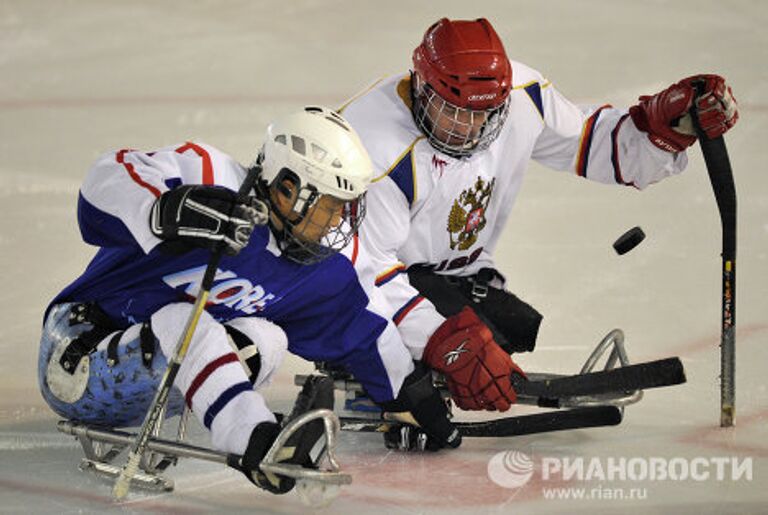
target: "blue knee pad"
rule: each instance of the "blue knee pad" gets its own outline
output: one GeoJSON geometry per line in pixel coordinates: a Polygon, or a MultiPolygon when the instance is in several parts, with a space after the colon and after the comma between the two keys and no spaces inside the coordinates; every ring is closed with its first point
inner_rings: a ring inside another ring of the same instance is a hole
{"type": "MultiPolygon", "coordinates": [[[[93,328],[88,322],[70,325],[69,316],[72,304],[60,304],[51,309],[45,323],[41,339],[38,366],[38,378],[42,395],[51,408],[62,417],[86,423],[114,427],[128,427],[141,425],[167,366],[167,361],[157,345],[150,367],[143,364],[140,337],[120,342],[117,347],[117,362],[113,364],[108,363],[107,349],[102,345],[81,360],[81,364],[88,363],[88,375],[78,380],[85,382],[84,389],[79,387],[69,388],[68,382],[76,383],[78,379],[72,374],[68,374],[58,362],[50,363],[57,349],[67,346],[72,340],[84,332],[93,328]],[[59,389],[50,387],[54,379],[48,376],[56,374],[55,382],[77,393],[67,396],[55,393],[59,389]]],[[[166,414],[167,417],[181,413],[184,405],[184,398],[175,386],[170,392],[166,414]]]]}

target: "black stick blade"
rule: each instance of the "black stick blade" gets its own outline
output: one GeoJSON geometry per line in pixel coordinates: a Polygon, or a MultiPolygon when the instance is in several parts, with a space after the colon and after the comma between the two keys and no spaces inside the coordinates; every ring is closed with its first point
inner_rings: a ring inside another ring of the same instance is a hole
{"type": "Polygon", "coordinates": [[[668,386],[685,383],[686,379],[683,366],[679,359],[677,357],[619,367],[611,370],[594,372],[540,381],[516,381],[514,387],[518,394],[548,398],[556,398],[573,396],[603,394],[617,392],[627,392],[636,390],[668,386]]]}
{"type": "Polygon", "coordinates": [[[622,418],[622,413],[620,409],[614,406],[598,406],[555,411],[537,414],[511,417],[475,423],[456,423],[463,437],[501,437],[518,436],[582,428],[620,425],[622,418]]]}
{"type": "MultiPolygon", "coordinates": [[[[480,422],[453,422],[463,436],[472,437],[509,437],[574,429],[618,425],[622,420],[622,413],[620,409],[614,406],[597,406],[554,411],[529,415],[512,416],[480,422]]],[[[386,432],[392,428],[404,424],[395,420],[378,420],[341,416],[341,429],[346,431],[363,432],[386,432]]]]}

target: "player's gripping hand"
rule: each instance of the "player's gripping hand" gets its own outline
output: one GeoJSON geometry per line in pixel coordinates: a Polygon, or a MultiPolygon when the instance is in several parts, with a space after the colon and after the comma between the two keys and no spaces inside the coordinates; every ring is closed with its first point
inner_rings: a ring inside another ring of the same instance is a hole
{"type": "Polygon", "coordinates": [[[447,319],[435,332],[427,343],[422,359],[431,368],[444,374],[448,388],[456,405],[464,410],[494,410],[505,411],[515,402],[517,397],[512,385],[512,374],[518,374],[525,377],[524,373],[500,347],[493,339],[491,331],[477,316],[471,308],[465,307],[461,312],[447,319]]]}
{"type": "Polygon", "coordinates": [[[193,247],[200,247],[215,250],[222,244],[225,253],[236,256],[248,243],[254,226],[267,223],[266,206],[252,197],[242,201],[235,192],[221,186],[183,185],[163,193],[155,202],[150,213],[150,227],[153,233],[166,242],[165,249],[172,252],[183,252],[193,247]]]}
{"type": "Polygon", "coordinates": [[[251,435],[247,449],[240,462],[231,465],[244,473],[249,480],[259,487],[274,494],[285,494],[294,488],[296,480],[284,476],[269,474],[262,471],[259,465],[281,432],[281,425],[277,423],[264,422],[257,425],[251,435]]]}
{"type": "MultiPolygon", "coordinates": [[[[310,376],[298,396],[291,413],[284,424],[269,422],[263,422],[257,425],[252,432],[246,451],[238,461],[232,454],[228,461],[228,465],[244,473],[247,478],[256,485],[274,494],[285,494],[294,488],[297,479],[283,475],[262,471],[261,463],[287,424],[291,421],[311,411],[319,409],[333,410],[334,398],[333,381],[327,377],[319,376],[310,376]]],[[[311,456],[311,451],[326,434],[323,420],[315,419],[304,423],[286,438],[276,457],[276,463],[297,465],[313,470],[318,470],[311,456]]]]}
{"type": "Polygon", "coordinates": [[[697,108],[701,126],[709,139],[718,137],[734,126],[738,119],[738,108],[730,87],[720,75],[703,74],[689,77],[652,96],[641,96],[637,105],[630,107],[629,112],[637,128],[647,133],[651,142],[662,149],[671,152],[679,152],[684,150],[696,141],[696,134],[690,113],[693,106],[697,108]],[[697,96],[695,85],[698,80],[704,84],[704,93],[697,96]]]}
{"type": "Polygon", "coordinates": [[[396,399],[380,403],[381,408],[389,415],[386,419],[400,421],[405,425],[395,424],[392,429],[385,434],[385,443],[388,448],[402,450],[421,450],[436,451],[443,448],[456,449],[462,444],[462,437],[456,426],[451,422],[448,408],[439,391],[433,384],[431,371],[423,363],[416,363],[413,372],[406,377],[396,399]]]}

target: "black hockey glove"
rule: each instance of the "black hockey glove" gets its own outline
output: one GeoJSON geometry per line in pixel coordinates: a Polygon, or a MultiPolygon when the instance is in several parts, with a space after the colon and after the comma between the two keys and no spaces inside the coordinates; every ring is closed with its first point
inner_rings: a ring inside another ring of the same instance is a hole
{"type": "Polygon", "coordinates": [[[381,407],[386,411],[394,413],[408,412],[420,427],[410,426],[395,426],[389,433],[385,433],[385,445],[389,448],[404,450],[421,450],[436,451],[442,448],[458,448],[461,444],[462,438],[456,426],[450,421],[448,409],[439,392],[432,383],[431,372],[418,362],[415,371],[406,378],[398,396],[394,401],[381,403],[381,407]]]}
{"type": "Polygon", "coordinates": [[[248,479],[256,485],[274,494],[285,494],[295,487],[295,479],[262,472],[259,466],[266,454],[281,432],[282,427],[279,423],[264,422],[256,426],[251,435],[247,449],[239,464],[229,464],[244,473],[248,479]]]}
{"type": "Polygon", "coordinates": [[[217,250],[222,243],[224,252],[229,255],[236,255],[247,245],[255,225],[264,225],[267,221],[267,207],[253,196],[241,201],[235,192],[221,186],[183,185],[164,193],[155,202],[150,213],[150,227],[153,234],[164,240],[164,250],[174,253],[183,253],[195,247],[217,250]]]}
{"type": "MultiPolygon", "coordinates": [[[[295,402],[294,407],[284,424],[265,422],[256,426],[251,435],[247,449],[239,462],[227,464],[244,473],[248,479],[258,486],[274,494],[285,494],[295,487],[295,479],[289,477],[263,472],[260,467],[262,461],[282,430],[285,424],[307,412],[317,409],[333,409],[334,394],[333,389],[333,381],[323,376],[311,376],[305,383],[295,402]]],[[[317,443],[325,435],[324,422],[317,418],[303,425],[289,437],[279,453],[279,462],[301,465],[306,468],[317,469],[310,453],[317,443]]]]}

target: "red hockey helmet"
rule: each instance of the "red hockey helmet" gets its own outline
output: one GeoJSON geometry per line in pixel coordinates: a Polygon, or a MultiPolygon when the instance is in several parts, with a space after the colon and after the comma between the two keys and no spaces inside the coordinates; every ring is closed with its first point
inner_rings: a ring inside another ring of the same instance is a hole
{"type": "Polygon", "coordinates": [[[433,88],[440,97],[461,108],[481,110],[497,107],[505,101],[511,89],[512,72],[510,63],[502,43],[489,21],[483,18],[471,21],[467,20],[450,20],[444,17],[428,29],[421,44],[415,50],[413,56],[414,70],[426,84],[433,88]]]}
{"type": "Polygon", "coordinates": [[[508,96],[511,90],[512,70],[502,43],[492,26],[486,19],[468,20],[450,20],[444,17],[427,30],[421,43],[413,52],[414,74],[414,115],[419,126],[427,135],[434,146],[447,153],[462,156],[471,154],[475,150],[487,147],[497,137],[506,116],[508,96]],[[448,118],[453,118],[454,128],[446,127],[448,118]],[[469,118],[477,128],[473,132],[469,127],[469,118]],[[442,125],[442,133],[437,129],[442,125]]]}

